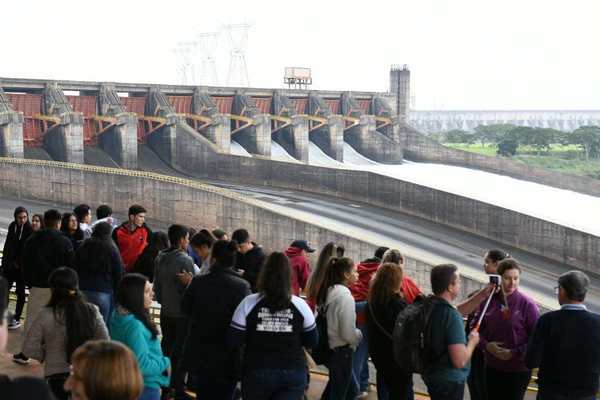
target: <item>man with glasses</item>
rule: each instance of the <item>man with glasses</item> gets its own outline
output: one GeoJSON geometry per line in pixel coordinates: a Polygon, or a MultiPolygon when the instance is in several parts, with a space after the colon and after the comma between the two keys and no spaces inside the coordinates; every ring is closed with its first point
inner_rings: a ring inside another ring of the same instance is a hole
{"type": "Polygon", "coordinates": [[[538,400],[594,400],[599,387],[600,371],[600,315],[588,311],[583,303],[590,284],[589,276],[579,271],[570,271],[560,276],[555,290],[561,309],[541,315],[529,343],[526,358],[528,369],[539,367],[538,378],[538,400]]]}

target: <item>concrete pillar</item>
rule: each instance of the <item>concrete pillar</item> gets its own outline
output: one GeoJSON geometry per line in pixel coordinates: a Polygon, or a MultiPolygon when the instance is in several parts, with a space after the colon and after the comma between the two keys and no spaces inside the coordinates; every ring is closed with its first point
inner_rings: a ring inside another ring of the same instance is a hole
{"type": "Polygon", "coordinates": [[[103,84],[98,95],[98,102],[101,115],[113,117],[117,120],[116,124],[101,134],[98,139],[101,148],[107,153],[123,168],[132,169],[137,169],[137,129],[138,119],[136,113],[128,113],[120,100],[116,91],[112,85],[103,84]]]}
{"type": "Polygon", "coordinates": [[[0,113],[0,156],[5,157],[20,158],[24,157],[23,119],[22,113],[11,111],[0,113]]]}
{"type": "Polygon", "coordinates": [[[248,127],[234,134],[232,138],[245,148],[249,153],[269,157],[271,156],[271,122],[269,114],[258,114],[253,117],[255,123],[248,127]]]}
{"type": "Polygon", "coordinates": [[[64,113],[59,116],[60,120],[59,124],[54,126],[45,134],[43,139],[44,147],[54,160],[83,164],[84,162],[84,140],[83,129],[84,119],[82,114],[78,112],[64,113]]]}
{"type": "Polygon", "coordinates": [[[402,67],[398,66],[392,66],[390,73],[390,91],[396,98],[396,104],[395,113],[403,124],[408,121],[408,116],[410,104],[410,72],[407,65],[403,65],[402,67]]]}
{"type": "Polygon", "coordinates": [[[156,130],[149,135],[147,141],[150,146],[158,155],[163,161],[175,167],[178,165],[177,156],[177,124],[185,124],[185,121],[180,117],[174,114],[168,114],[166,123],[161,128],[156,130]]]}
{"type": "Polygon", "coordinates": [[[219,151],[228,154],[230,153],[231,143],[231,125],[230,118],[223,114],[213,114],[211,117],[212,121],[211,124],[200,132],[204,136],[218,147],[219,151]]]}
{"type": "Polygon", "coordinates": [[[99,140],[100,147],[106,152],[122,167],[128,169],[137,169],[137,155],[138,151],[137,140],[137,126],[138,120],[135,113],[120,113],[113,117],[117,119],[117,123],[100,135],[99,140]]]}
{"type": "Polygon", "coordinates": [[[81,113],[73,111],[69,103],[61,89],[55,83],[49,83],[44,90],[44,108],[47,115],[58,117],[60,120],[59,124],[54,126],[45,134],[43,139],[44,147],[54,160],[76,163],[84,163],[84,140],[83,129],[84,119],[81,113]]]}
{"type": "Polygon", "coordinates": [[[344,123],[344,120],[338,115],[331,115],[327,118],[327,122],[326,126],[310,132],[310,140],[314,143],[326,154],[330,157],[340,162],[343,162],[344,123]]]}
{"type": "Polygon", "coordinates": [[[276,133],[273,134],[273,139],[285,149],[291,156],[304,163],[308,163],[309,159],[309,127],[308,120],[305,116],[295,116],[291,117],[291,126],[282,129],[276,133]]]}
{"type": "Polygon", "coordinates": [[[370,115],[364,115],[360,117],[358,126],[348,129],[344,133],[344,139],[359,153],[372,160],[379,162],[393,164],[401,164],[403,155],[401,147],[399,142],[394,141],[377,131],[377,123],[374,116],[370,115]]]}

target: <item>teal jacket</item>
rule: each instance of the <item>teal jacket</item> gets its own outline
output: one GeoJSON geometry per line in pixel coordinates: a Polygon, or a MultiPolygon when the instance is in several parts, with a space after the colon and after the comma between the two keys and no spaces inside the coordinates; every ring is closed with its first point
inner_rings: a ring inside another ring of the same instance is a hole
{"type": "Polygon", "coordinates": [[[168,357],[163,356],[160,344],[158,338],[152,339],[152,334],[133,314],[121,314],[118,312],[114,312],[109,324],[109,329],[112,340],[118,341],[129,347],[136,356],[143,379],[145,387],[154,388],[166,387],[169,386],[170,378],[163,373],[170,367],[170,361],[168,357]]]}

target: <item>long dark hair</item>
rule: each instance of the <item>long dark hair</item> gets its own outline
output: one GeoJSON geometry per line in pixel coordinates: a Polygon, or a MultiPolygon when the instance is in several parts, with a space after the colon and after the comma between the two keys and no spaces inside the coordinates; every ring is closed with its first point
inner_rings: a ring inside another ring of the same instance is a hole
{"type": "Polygon", "coordinates": [[[138,258],[133,268],[134,272],[142,274],[147,277],[150,282],[153,282],[154,276],[154,262],[160,251],[166,250],[169,246],[169,240],[167,234],[161,231],[155,231],[150,235],[149,244],[144,249],[138,258]]]}
{"type": "Polygon", "coordinates": [[[98,273],[110,273],[112,265],[113,244],[110,238],[111,228],[110,224],[104,222],[95,225],[91,238],[85,240],[79,248],[75,252],[73,264],[78,271],[85,270],[98,273]]]}
{"type": "Polygon", "coordinates": [[[144,292],[146,284],[148,280],[144,275],[137,273],[131,273],[125,275],[122,279],[117,288],[116,295],[116,302],[139,320],[151,332],[153,340],[158,334],[158,329],[144,306],[144,292]]]}
{"type": "Polygon", "coordinates": [[[52,272],[49,278],[49,285],[51,289],[51,297],[46,307],[52,307],[55,320],[60,322],[64,322],[66,329],[66,353],[67,359],[69,362],[73,352],[81,345],[87,341],[93,339],[97,324],[96,315],[92,305],[86,302],[78,288],[78,277],[76,272],[70,268],[66,267],[60,267],[52,272]]]}
{"type": "Polygon", "coordinates": [[[347,257],[339,258],[330,258],[329,265],[328,263],[325,277],[318,291],[316,298],[316,304],[321,305],[325,303],[327,298],[328,289],[333,286],[345,282],[345,273],[350,272],[354,264],[353,260],[347,257]]]}
{"type": "Polygon", "coordinates": [[[322,249],[319,255],[316,266],[315,266],[307,284],[306,294],[308,299],[316,299],[323,282],[327,273],[327,267],[332,257],[338,257],[339,250],[340,246],[333,242],[328,242],[322,249]]]}
{"type": "Polygon", "coordinates": [[[75,215],[75,214],[67,212],[62,215],[61,225],[60,230],[67,236],[71,239],[77,241],[83,240],[84,236],[83,232],[80,228],[80,223],[75,215]],[[70,217],[74,217],[77,221],[77,227],[74,233],[71,233],[69,230],[70,217]]]}
{"type": "Polygon", "coordinates": [[[260,294],[264,296],[265,304],[272,310],[276,311],[285,309],[289,307],[292,293],[291,284],[291,269],[288,258],[282,252],[273,252],[268,257],[260,272],[258,279],[258,290],[260,294]]]}

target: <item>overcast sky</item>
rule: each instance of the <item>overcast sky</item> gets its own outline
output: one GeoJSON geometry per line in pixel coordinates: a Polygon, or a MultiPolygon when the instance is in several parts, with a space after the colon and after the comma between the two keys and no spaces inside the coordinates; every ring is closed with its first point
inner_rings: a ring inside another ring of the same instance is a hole
{"type": "MultiPolygon", "coordinates": [[[[173,51],[179,41],[193,40],[197,33],[215,31],[225,24],[246,22],[252,25],[246,50],[246,58],[251,87],[282,87],[284,66],[302,66],[311,67],[315,89],[388,91],[390,64],[408,64],[412,74],[412,88],[416,109],[600,109],[600,2],[596,0],[555,1],[551,0],[424,0],[356,1],[344,0],[260,1],[106,0],[100,1],[21,0],[3,3],[0,27],[0,77],[13,77],[157,83],[178,83],[177,61],[173,51]]],[[[225,85],[230,61],[227,37],[222,34],[216,60],[220,84],[225,85]]]]}

